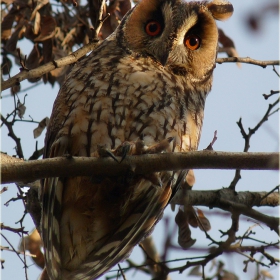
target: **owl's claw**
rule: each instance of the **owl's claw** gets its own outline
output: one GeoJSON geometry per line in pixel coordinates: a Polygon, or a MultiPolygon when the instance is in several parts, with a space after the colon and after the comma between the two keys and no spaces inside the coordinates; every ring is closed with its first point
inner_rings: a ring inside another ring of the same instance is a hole
{"type": "Polygon", "coordinates": [[[125,143],[124,147],[123,145],[122,148],[122,152],[121,150],[122,154],[122,157],[120,161],[120,164],[126,157],[128,153],[129,155],[129,153],[131,149],[131,145],[129,143],[125,143]]]}
{"type": "Polygon", "coordinates": [[[98,145],[97,148],[97,152],[100,158],[101,157],[109,157],[113,158],[116,162],[120,162],[119,161],[112,152],[112,151],[104,147],[105,146],[98,145]]]}
{"type": "MultiPolygon", "coordinates": [[[[114,150],[108,150],[105,146],[99,145],[97,147],[97,151],[93,156],[96,156],[96,153],[100,157],[109,157],[113,158],[116,162],[121,163],[125,159],[127,155],[132,155],[153,154],[160,153],[168,149],[170,144],[174,139],[174,137],[170,137],[163,140],[155,144],[150,146],[146,146],[144,141],[141,136],[138,140],[134,141],[125,141],[114,150]],[[117,157],[121,157],[121,160],[118,160],[117,157]]],[[[161,187],[163,186],[163,184],[159,173],[152,173],[143,175],[144,178],[152,183],[153,185],[161,187]]]]}

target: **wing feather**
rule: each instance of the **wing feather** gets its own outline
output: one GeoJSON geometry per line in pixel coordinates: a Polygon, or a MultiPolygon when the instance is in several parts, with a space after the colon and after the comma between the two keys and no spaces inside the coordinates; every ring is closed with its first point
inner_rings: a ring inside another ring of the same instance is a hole
{"type": "Polygon", "coordinates": [[[73,272],[64,276],[66,277],[84,280],[91,279],[96,279],[107,271],[113,266],[122,261],[141,240],[150,233],[157,222],[161,217],[163,211],[174,194],[173,193],[177,191],[186,175],[187,171],[180,172],[174,185],[172,187],[172,177],[165,187],[156,189],[155,187],[151,185],[146,194],[147,199],[139,203],[139,204],[119,228],[114,235],[110,236],[110,238],[106,240],[106,245],[98,250],[91,253],[84,264],[79,269],[82,273],[73,272]],[[121,239],[118,236],[126,237],[121,239]]]}

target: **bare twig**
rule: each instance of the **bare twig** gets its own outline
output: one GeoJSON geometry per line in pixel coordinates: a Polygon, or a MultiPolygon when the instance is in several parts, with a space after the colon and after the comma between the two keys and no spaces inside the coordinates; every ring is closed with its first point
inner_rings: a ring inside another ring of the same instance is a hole
{"type": "MultiPolygon", "coordinates": [[[[253,129],[249,128],[249,132],[247,133],[246,133],[242,123],[242,121],[241,117],[237,123],[237,124],[240,129],[242,135],[245,140],[245,143],[243,151],[247,153],[250,147],[250,139],[253,134],[259,129],[264,122],[268,120],[269,116],[270,116],[275,112],[271,112],[274,107],[278,104],[280,99],[278,98],[273,104],[269,104],[268,108],[266,112],[262,118],[259,122],[253,129]]],[[[235,174],[234,178],[229,187],[230,188],[234,190],[236,186],[236,185],[241,177],[241,170],[239,169],[237,169],[235,173],[235,174]]]]}
{"type": "Polygon", "coordinates": [[[28,234],[28,231],[24,231],[24,227],[16,228],[12,228],[8,226],[5,226],[2,222],[0,225],[1,226],[1,230],[7,230],[18,234],[20,233],[24,234],[28,234]]]}
{"type": "Polygon", "coordinates": [[[269,65],[279,65],[280,61],[278,60],[262,61],[253,59],[248,57],[244,58],[238,57],[229,57],[225,58],[217,58],[216,61],[218,64],[227,63],[237,63],[235,62],[250,64],[257,65],[262,67],[265,68],[269,65]]]}
{"type": "Polygon", "coordinates": [[[280,76],[274,65],[273,66],[273,71],[275,72],[278,77],[280,77],[280,76]]]}
{"type": "Polygon", "coordinates": [[[6,235],[3,235],[0,231],[0,234],[6,241],[12,249],[12,251],[16,253],[18,257],[24,265],[25,267],[26,265],[26,264],[22,258],[21,259],[20,254],[23,252],[18,252],[9,241],[5,236],[6,235]]]}
{"type": "Polygon", "coordinates": [[[274,95],[279,93],[280,91],[278,90],[275,91],[271,90],[269,95],[265,94],[263,94],[263,95],[266,101],[269,97],[270,97],[274,95]]]}
{"type": "Polygon", "coordinates": [[[1,115],[3,114],[0,114],[1,116],[1,121],[5,124],[8,129],[9,132],[8,135],[9,136],[16,142],[16,152],[19,158],[24,158],[23,153],[23,151],[21,145],[21,139],[16,136],[13,130],[13,122],[6,121],[8,120],[1,115]]]}
{"type": "Polygon", "coordinates": [[[215,130],[213,139],[212,140],[210,144],[209,144],[205,150],[213,150],[213,146],[217,139],[218,139],[217,136],[217,130],[215,130]]]}
{"type": "Polygon", "coordinates": [[[123,280],[126,280],[126,277],[123,270],[120,265],[119,263],[118,265],[119,269],[123,278],[123,280]]]}
{"type": "MultiPolygon", "coordinates": [[[[0,250],[3,251],[1,250],[5,251],[16,252],[8,247],[5,247],[0,245],[0,250]]],[[[25,254],[28,256],[35,258],[36,258],[36,255],[28,253],[27,251],[25,254]]],[[[19,254],[23,254],[25,253],[20,251],[15,251],[19,254]]]]}

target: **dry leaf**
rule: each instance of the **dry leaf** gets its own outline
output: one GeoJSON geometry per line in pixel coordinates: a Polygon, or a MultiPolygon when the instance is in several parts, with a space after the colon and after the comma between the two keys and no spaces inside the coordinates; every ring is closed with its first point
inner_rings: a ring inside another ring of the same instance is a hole
{"type": "Polygon", "coordinates": [[[1,3],[5,3],[7,6],[13,3],[15,1],[13,0],[1,0],[1,3]]]}
{"type": "Polygon", "coordinates": [[[200,223],[198,223],[199,228],[203,231],[206,230],[204,231],[209,231],[211,229],[211,225],[209,221],[204,215],[203,211],[197,208],[197,212],[198,218],[200,221],[200,223]]]}
{"type": "Polygon", "coordinates": [[[2,61],[1,67],[3,75],[8,75],[10,72],[11,66],[12,68],[12,63],[10,59],[6,56],[3,56],[2,61]]]}
{"type": "Polygon", "coordinates": [[[187,218],[187,222],[193,227],[196,228],[198,227],[198,223],[197,218],[195,214],[195,211],[192,206],[185,206],[184,208],[184,212],[187,218]]]}
{"type": "Polygon", "coordinates": [[[124,16],[131,8],[131,1],[129,0],[122,0],[124,1],[120,1],[119,4],[119,9],[122,16],[124,16]]]}
{"type": "Polygon", "coordinates": [[[233,273],[226,270],[221,271],[223,272],[222,278],[221,276],[219,279],[224,280],[239,280],[239,278],[233,273]]]}
{"type": "Polygon", "coordinates": [[[34,18],[35,17],[36,17],[37,12],[44,6],[49,3],[49,0],[39,0],[36,2],[37,4],[35,8],[32,12],[30,19],[31,22],[34,18]]]}
{"type": "Polygon", "coordinates": [[[23,251],[24,249],[29,251],[32,254],[37,256],[32,258],[37,265],[42,268],[44,268],[44,257],[42,252],[41,251],[41,246],[42,244],[40,236],[37,230],[35,228],[31,233],[31,234],[23,238],[22,239],[19,246],[19,250],[23,251]]]}
{"type": "Polygon", "coordinates": [[[183,249],[187,249],[191,247],[196,241],[196,240],[191,238],[191,232],[187,221],[187,217],[184,212],[180,208],[175,218],[175,221],[178,226],[179,231],[178,232],[178,243],[183,249]]]}
{"type": "Polygon", "coordinates": [[[22,119],[24,115],[26,110],[26,106],[23,104],[18,100],[17,103],[17,114],[20,119],[22,119]]]}
{"type": "Polygon", "coordinates": [[[44,119],[39,122],[38,127],[33,130],[34,139],[35,139],[40,136],[43,131],[47,126],[49,122],[49,118],[47,117],[44,118],[44,119]]]}
{"type": "Polygon", "coordinates": [[[21,87],[20,83],[16,84],[11,87],[11,95],[15,95],[16,93],[20,92],[21,87]]]}
{"type": "Polygon", "coordinates": [[[191,170],[189,170],[187,175],[186,178],[186,182],[189,188],[191,188],[195,183],[195,177],[194,172],[191,168],[191,170]]]}
{"type": "MultiPolygon", "coordinates": [[[[233,40],[226,35],[223,31],[222,29],[218,29],[219,35],[219,43],[222,45],[222,49],[218,50],[224,53],[225,51],[228,56],[229,57],[237,57],[239,56],[234,44],[233,40]]],[[[241,67],[241,63],[236,63],[238,67],[241,67]]]]}
{"type": "Polygon", "coordinates": [[[49,39],[43,42],[43,57],[44,63],[46,63],[52,60],[53,58],[52,49],[53,51],[53,43],[52,39],[49,39]]]}
{"type": "Polygon", "coordinates": [[[275,279],[274,278],[270,272],[266,270],[262,270],[261,269],[260,274],[267,278],[271,279],[275,279]]]}
{"type": "Polygon", "coordinates": [[[10,38],[7,42],[5,46],[5,48],[7,51],[14,52],[16,49],[17,44],[19,37],[20,32],[25,22],[26,21],[22,18],[17,25],[15,30],[10,38]]]}
{"type": "Polygon", "coordinates": [[[61,44],[61,46],[67,45],[71,40],[73,40],[74,37],[76,33],[76,27],[73,28],[68,32],[63,41],[61,44]]]}
{"type": "Polygon", "coordinates": [[[15,16],[16,14],[14,9],[11,9],[10,11],[4,18],[1,25],[2,32],[1,37],[2,40],[6,40],[10,38],[11,34],[11,29],[13,25],[14,19],[15,21],[15,16]]]}
{"type": "Polygon", "coordinates": [[[36,12],[36,14],[35,18],[33,31],[36,36],[38,34],[40,30],[41,16],[39,12],[36,12]]]}
{"type": "Polygon", "coordinates": [[[34,34],[33,30],[33,26],[31,24],[27,24],[26,26],[25,33],[25,35],[24,33],[26,39],[28,39],[33,42],[34,42],[34,41],[37,36],[37,35],[34,34]]]}
{"type": "Polygon", "coordinates": [[[202,276],[202,274],[200,270],[202,268],[199,266],[194,266],[188,274],[189,275],[198,276],[202,276]]]}
{"type": "MultiPolygon", "coordinates": [[[[69,67],[68,65],[63,67],[57,68],[53,69],[55,70],[50,71],[51,76],[55,78],[58,83],[61,84],[64,80],[65,76],[67,73],[69,69],[69,67]]],[[[67,55],[66,51],[60,49],[54,48],[53,49],[53,59],[56,60],[60,58],[65,57],[67,55]]]]}
{"type": "Polygon", "coordinates": [[[56,23],[55,19],[51,16],[42,16],[41,18],[40,31],[41,29],[39,36],[34,39],[34,42],[43,42],[51,38],[55,35],[56,23]]]}
{"type": "Polygon", "coordinates": [[[34,46],[28,57],[26,61],[26,67],[29,69],[33,69],[39,66],[40,64],[40,55],[41,57],[39,49],[38,44],[34,44],[34,46]]]}

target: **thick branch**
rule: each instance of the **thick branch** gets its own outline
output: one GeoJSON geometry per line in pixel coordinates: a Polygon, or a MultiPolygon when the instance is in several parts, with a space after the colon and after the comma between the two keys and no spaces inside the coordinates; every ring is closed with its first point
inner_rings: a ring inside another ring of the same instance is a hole
{"type": "Polygon", "coordinates": [[[74,157],[61,157],[34,161],[13,163],[2,163],[2,183],[17,182],[28,182],[43,178],[51,177],[88,176],[118,176],[127,174],[127,172],[132,170],[136,174],[144,174],[168,170],[197,169],[236,169],[259,170],[279,170],[279,153],[237,153],[206,151],[196,151],[198,152],[178,153],[171,153],[155,154],[136,156],[127,156],[123,162],[119,163],[110,158],[74,157]]]}
{"type": "Polygon", "coordinates": [[[212,207],[218,205],[220,200],[225,199],[234,203],[243,204],[249,207],[258,206],[269,206],[274,207],[280,205],[279,197],[279,193],[275,192],[271,193],[267,196],[268,192],[252,192],[248,191],[242,192],[235,192],[227,188],[217,190],[209,190],[205,191],[197,190],[193,190],[189,191],[179,190],[175,197],[173,198],[172,203],[179,205],[185,205],[186,202],[191,205],[212,207]]]}
{"type": "Polygon", "coordinates": [[[270,217],[251,208],[254,206],[262,206],[266,204],[268,206],[279,206],[279,193],[272,193],[267,196],[266,192],[236,192],[228,188],[219,190],[199,191],[189,191],[185,192],[181,189],[171,202],[173,203],[183,205],[187,204],[194,205],[199,205],[206,206],[211,208],[216,207],[228,211],[241,214],[259,221],[264,223],[278,234],[279,234],[278,227],[279,229],[279,218],[275,217],[270,217]]]}
{"type": "Polygon", "coordinates": [[[216,61],[219,64],[230,62],[233,63],[237,63],[235,62],[250,64],[261,66],[261,67],[266,68],[266,66],[271,65],[279,65],[280,63],[280,61],[279,60],[263,61],[253,59],[248,57],[244,58],[238,57],[228,57],[226,58],[217,58],[216,61]]]}

